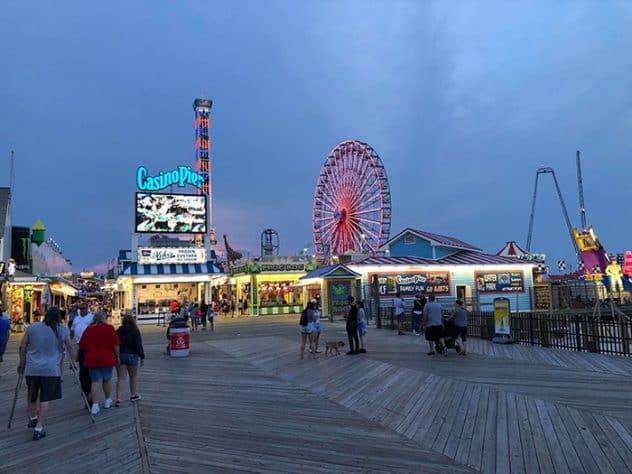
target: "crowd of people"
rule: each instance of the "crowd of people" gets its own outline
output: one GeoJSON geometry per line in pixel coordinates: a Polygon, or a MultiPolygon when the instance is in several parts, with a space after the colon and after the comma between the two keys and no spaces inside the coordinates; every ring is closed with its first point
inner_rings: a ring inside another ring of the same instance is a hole
{"type": "Polygon", "coordinates": [[[92,415],[98,414],[101,408],[108,409],[122,404],[123,383],[126,376],[129,380],[130,402],[142,399],[137,389],[137,372],[145,357],[141,335],[133,316],[127,315],[122,318],[120,327],[116,329],[107,322],[107,314],[96,304],[90,305],[85,301],[68,311],[65,316],[58,307],[48,308],[42,321],[29,324],[21,341],[19,351],[18,375],[26,378],[27,392],[28,428],[34,428],[33,439],[38,440],[46,436],[44,425],[48,412],[48,402],[62,398],[61,379],[65,356],[69,357],[71,370],[75,372],[74,360],[79,366],[78,376],[85,399],[92,415]],[[116,393],[113,401],[111,383],[115,367],[117,374],[116,393]]]}

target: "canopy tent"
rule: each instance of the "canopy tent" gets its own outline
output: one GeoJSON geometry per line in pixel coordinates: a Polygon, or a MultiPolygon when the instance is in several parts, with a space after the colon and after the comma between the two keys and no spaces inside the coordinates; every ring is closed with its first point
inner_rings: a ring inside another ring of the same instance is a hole
{"type": "Polygon", "coordinates": [[[519,258],[527,256],[531,254],[514,241],[507,241],[505,245],[496,253],[497,256],[514,257],[519,258]]]}

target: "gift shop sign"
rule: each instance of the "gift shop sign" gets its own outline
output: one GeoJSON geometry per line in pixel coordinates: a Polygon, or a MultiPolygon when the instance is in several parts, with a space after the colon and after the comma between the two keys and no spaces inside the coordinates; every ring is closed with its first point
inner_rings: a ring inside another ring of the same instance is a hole
{"type": "Polygon", "coordinates": [[[139,263],[146,264],[156,264],[160,263],[171,264],[185,264],[204,263],[206,260],[206,253],[205,249],[195,248],[139,248],[138,253],[138,257],[139,263]]]}
{"type": "MultiPolygon", "coordinates": [[[[404,273],[395,273],[377,274],[379,293],[380,297],[394,298],[399,291],[402,297],[413,297],[419,294],[442,296],[449,296],[451,292],[450,277],[449,272],[408,272],[404,273]]],[[[369,281],[373,281],[373,274],[369,274],[369,281]]]]}

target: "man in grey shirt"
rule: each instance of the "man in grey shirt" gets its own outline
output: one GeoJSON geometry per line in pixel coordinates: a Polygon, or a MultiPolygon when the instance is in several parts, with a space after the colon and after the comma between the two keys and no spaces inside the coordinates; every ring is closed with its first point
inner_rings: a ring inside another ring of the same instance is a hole
{"type": "Polygon", "coordinates": [[[435,301],[435,296],[431,294],[429,297],[429,301],[425,306],[423,312],[423,326],[425,330],[425,337],[428,342],[430,351],[428,353],[430,356],[435,354],[435,350],[440,353],[444,351],[446,355],[443,330],[443,317],[441,305],[435,301]]]}
{"type": "Polygon", "coordinates": [[[68,329],[61,322],[61,314],[58,308],[54,307],[47,311],[43,322],[36,322],[28,327],[19,348],[20,361],[17,369],[19,374],[25,374],[28,391],[28,410],[30,417],[28,427],[35,428],[33,435],[33,440],[38,440],[47,435],[42,427],[48,412],[48,402],[61,398],[61,369],[60,364],[65,348],[74,359],[73,348],[68,329]]]}
{"type": "Polygon", "coordinates": [[[461,339],[461,345],[459,354],[465,357],[466,353],[467,325],[468,325],[468,314],[467,310],[463,306],[462,300],[456,300],[455,304],[455,308],[450,318],[452,319],[457,330],[457,337],[461,339]]]}

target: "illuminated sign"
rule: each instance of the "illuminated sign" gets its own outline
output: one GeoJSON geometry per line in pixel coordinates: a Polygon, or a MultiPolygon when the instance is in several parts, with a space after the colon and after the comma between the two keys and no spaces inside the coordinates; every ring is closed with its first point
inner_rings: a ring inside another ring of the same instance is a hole
{"type": "Polygon", "coordinates": [[[139,263],[148,264],[164,263],[167,264],[191,264],[206,262],[206,253],[205,249],[199,248],[183,248],[177,247],[175,248],[138,248],[138,259],[139,263]]]}
{"type": "Polygon", "coordinates": [[[136,193],[136,207],[135,232],[140,233],[205,233],[207,229],[207,216],[206,195],[167,194],[151,193],[136,193]]]}
{"type": "MultiPolygon", "coordinates": [[[[409,297],[413,297],[419,294],[433,294],[437,296],[449,296],[451,292],[450,277],[449,272],[405,272],[401,273],[383,273],[377,274],[379,297],[393,298],[399,292],[403,298],[409,297]]],[[[369,281],[373,281],[374,274],[369,274],[369,281]]]]}
{"type": "Polygon", "coordinates": [[[137,185],[140,190],[149,191],[157,191],[173,185],[184,187],[187,185],[191,185],[197,188],[201,189],[205,179],[202,175],[192,170],[191,166],[181,166],[169,172],[161,172],[156,176],[152,177],[148,176],[148,169],[142,166],[137,169],[137,185]]]}
{"type": "Polygon", "coordinates": [[[519,271],[508,271],[506,272],[475,272],[476,287],[479,293],[495,293],[518,292],[525,292],[524,277],[523,272],[519,271]]]}

